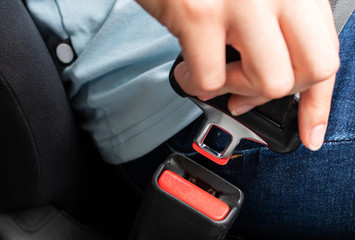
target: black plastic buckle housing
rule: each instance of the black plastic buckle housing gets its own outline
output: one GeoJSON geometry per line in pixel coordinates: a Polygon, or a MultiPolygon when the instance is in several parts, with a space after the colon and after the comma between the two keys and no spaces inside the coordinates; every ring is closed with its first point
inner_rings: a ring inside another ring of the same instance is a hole
{"type": "MultiPolygon", "coordinates": [[[[301,143],[298,130],[298,103],[294,96],[292,95],[277,99],[271,101],[255,108],[248,112],[238,116],[234,116],[228,109],[228,102],[231,96],[229,93],[216,97],[207,101],[202,101],[196,97],[185,93],[176,80],[174,74],[176,66],[184,60],[182,53],[177,58],[174,63],[169,74],[169,80],[172,87],[181,97],[187,97],[197,105],[204,113],[206,117],[205,121],[196,137],[194,141],[193,148],[198,152],[218,164],[223,165],[227,163],[241,139],[250,139],[267,145],[270,150],[279,153],[289,153],[297,150],[301,143]],[[231,136],[231,142],[221,151],[217,151],[206,146],[203,141],[207,136],[211,126],[216,126],[231,136]]],[[[242,60],[239,52],[230,46],[226,46],[226,63],[242,60]]]]}
{"type": "Polygon", "coordinates": [[[228,231],[235,220],[243,202],[243,193],[236,187],[212,172],[186,157],[179,154],[173,154],[158,168],[153,177],[151,182],[148,186],[134,225],[132,229],[130,239],[164,239],[175,240],[179,239],[183,240],[210,239],[224,239],[228,231]],[[158,182],[166,172],[171,172],[177,175],[181,181],[190,181],[186,184],[194,184],[193,188],[198,187],[198,192],[204,191],[208,194],[211,194],[220,201],[228,205],[229,209],[228,213],[220,220],[214,220],[177,196],[166,191],[160,187],[158,182]]]}

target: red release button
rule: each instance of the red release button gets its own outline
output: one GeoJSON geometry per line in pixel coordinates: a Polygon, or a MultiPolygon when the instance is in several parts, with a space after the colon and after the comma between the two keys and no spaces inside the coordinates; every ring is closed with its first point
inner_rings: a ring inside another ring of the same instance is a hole
{"type": "Polygon", "coordinates": [[[222,220],[225,218],[229,211],[229,206],[225,203],[219,199],[208,193],[192,183],[180,176],[173,172],[169,170],[165,170],[161,175],[158,181],[158,185],[165,191],[181,200],[207,216],[212,219],[217,221],[222,220]]]}

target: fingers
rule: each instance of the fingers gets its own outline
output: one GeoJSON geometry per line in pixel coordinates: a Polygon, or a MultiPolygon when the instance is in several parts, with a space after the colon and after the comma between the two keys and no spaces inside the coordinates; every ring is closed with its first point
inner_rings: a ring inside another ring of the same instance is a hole
{"type": "Polygon", "coordinates": [[[336,53],[340,52],[339,51],[339,43],[338,34],[337,34],[331,7],[330,2],[327,0],[316,0],[316,4],[317,3],[319,7],[324,20],[328,30],[331,38],[333,42],[333,44],[335,48],[336,53]]]}
{"type": "Polygon", "coordinates": [[[279,98],[292,93],[303,91],[315,83],[328,78],[336,72],[339,62],[336,47],[335,32],[333,28],[329,28],[326,23],[331,21],[331,14],[329,14],[329,4],[324,4],[325,0],[318,0],[319,4],[314,1],[299,0],[283,5],[278,11],[271,9],[259,2],[256,4],[253,0],[240,6],[238,1],[229,1],[231,11],[235,14],[224,13],[230,18],[224,19],[228,24],[223,21],[223,17],[216,15],[213,8],[210,15],[204,8],[205,17],[200,18],[196,21],[190,21],[189,28],[181,30],[179,37],[186,63],[176,68],[176,79],[187,93],[205,99],[227,92],[244,96],[260,96],[266,99],[272,99],[279,98]],[[234,46],[240,51],[242,58],[242,64],[235,64],[226,70],[224,49],[226,43],[234,46]],[[210,21],[210,16],[214,16],[217,21],[210,21]]]}
{"type": "Polygon", "coordinates": [[[294,76],[289,52],[277,19],[272,11],[268,11],[265,6],[257,2],[258,6],[248,7],[254,10],[252,14],[246,10],[242,10],[239,17],[243,18],[243,22],[233,21],[231,29],[231,34],[228,35],[227,41],[240,51],[242,60],[241,62],[235,62],[227,65],[227,78],[224,91],[233,93],[234,94],[230,99],[228,106],[232,114],[237,115],[243,114],[251,109],[255,106],[260,105],[272,99],[281,97],[289,94],[294,85],[294,76]],[[243,28],[248,25],[248,29],[243,28]],[[238,41],[233,41],[238,38],[238,41]]]}
{"type": "MultiPolygon", "coordinates": [[[[264,9],[256,14],[252,14],[252,17],[247,16],[243,17],[249,21],[243,23],[251,26],[251,30],[241,33],[241,39],[236,45],[240,50],[242,61],[231,63],[227,65],[227,78],[224,90],[234,94],[230,99],[228,106],[232,114],[237,115],[243,114],[251,109],[255,106],[260,105],[272,99],[279,98],[291,93],[290,92],[294,86],[294,75],[288,49],[280,28],[278,22],[274,15],[265,15],[264,9]]],[[[238,23],[235,23],[234,27],[239,28],[238,23]]],[[[229,36],[234,39],[233,35],[229,36]]]]}
{"type": "Polygon", "coordinates": [[[272,11],[268,11],[262,4],[256,2],[257,6],[252,6],[253,12],[246,11],[240,13],[243,21],[231,20],[231,34],[229,34],[227,40],[240,51],[242,62],[240,65],[235,65],[236,69],[229,68],[230,72],[227,72],[227,84],[231,93],[246,96],[261,96],[267,98],[278,98],[288,94],[293,87],[294,81],[292,66],[288,50],[277,19],[272,11]],[[247,26],[249,30],[241,31],[237,29],[243,29],[247,26]]]}
{"type": "Polygon", "coordinates": [[[189,21],[189,27],[181,30],[179,39],[183,52],[185,63],[176,68],[175,75],[176,79],[185,92],[191,95],[198,96],[202,98],[211,95],[215,91],[219,90],[225,83],[226,74],[225,71],[225,46],[226,42],[225,37],[225,30],[223,18],[220,15],[222,11],[216,11],[216,9],[207,9],[209,8],[203,10],[202,14],[189,21]],[[211,21],[212,17],[216,21],[211,21]]]}
{"type": "Polygon", "coordinates": [[[228,105],[228,107],[233,115],[237,116],[245,113],[249,111],[255,107],[256,106],[261,105],[269,101],[270,101],[270,99],[262,97],[248,97],[237,95],[232,95],[229,100],[228,105]]]}
{"type": "MultiPolygon", "coordinates": [[[[338,47],[338,40],[334,25],[329,2],[324,0],[310,1],[299,0],[290,2],[276,14],[280,17],[274,23],[272,17],[262,16],[262,24],[253,13],[253,17],[260,23],[252,29],[256,31],[254,35],[242,36],[242,39],[250,39],[247,43],[238,45],[242,53],[242,64],[234,64],[234,66],[227,69],[227,80],[226,85],[229,90],[234,86],[238,89],[231,92],[237,95],[232,97],[229,103],[229,110],[237,114],[241,114],[255,106],[260,105],[272,99],[299,92],[303,92],[314,84],[328,79],[335,74],[339,66],[338,47]],[[261,39],[257,37],[258,33],[264,37],[261,39]],[[268,33],[262,30],[267,29],[268,33]]],[[[253,22],[247,22],[249,27],[253,22]]]]}
{"type": "MultiPolygon", "coordinates": [[[[284,2],[280,0],[258,1],[237,1],[233,0],[217,1],[210,0],[217,6],[225,5],[220,9],[206,7],[190,15],[187,28],[182,27],[174,31],[182,46],[185,62],[180,64],[175,70],[176,79],[185,92],[205,100],[226,93],[232,93],[228,106],[233,115],[239,115],[270,100],[294,93],[301,92],[301,96],[299,104],[299,128],[301,140],[308,148],[315,150],[319,148],[323,141],[329,115],[330,104],[335,75],[339,66],[338,47],[338,41],[328,0],[297,0],[284,2]],[[240,53],[243,61],[225,64],[225,44],[233,45],[240,53]]],[[[183,1],[192,4],[196,1],[183,1]]],[[[173,3],[180,4],[179,0],[173,3]]]]}
{"type": "Polygon", "coordinates": [[[328,1],[320,0],[315,1],[303,0],[292,1],[283,8],[280,9],[280,25],[289,50],[295,76],[297,80],[297,88],[301,88],[308,87],[315,83],[329,78],[337,71],[339,64],[339,59],[336,45],[334,24],[331,24],[332,19],[330,10],[328,1]]]}
{"type": "MultiPolygon", "coordinates": [[[[316,151],[322,146],[326,132],[329,115],[330,111],[332,95],[335,79],[335,74],[326,80],[316,84],[300,94],[298,118],[299,128],[299,132],[302,143],[311,150],[316,151]]],[[[232,114],[239,115],[244,113],[259,105],[263,104],[269,101],[270,99],[259,97],[249,97],[234,95],[230,97],[229,105],[229,109],[233,109],[232,114]]]]}
{"type": "Polygon", "coordinates": [[[302,93],[301,94],[299,104],[299,113],[298,117],[300,138],[304,145],[313,151],[317,150],[322,146],[327,127],[331,103],[333,88],[335,80],[335,74],[327,80],[319,83],[318,83],[302,93]]]}
{"type": "Polygon", "coordinates": [[[335,76],[340,64],[338,53],[339,44],[335,29],[330,7],[328,1],[320,0],[312,1],[300,0],[296,9],[291,5],[295,2],[290,2],[289,8],[281,10],[280,23],[290,54],[296,81],[297,83],[292,92],[301,92],[299,107],[299,131],[301,139],[304,145],[312,150],[317,150],[322,146],[327,127],[330,109],[331,99],[335,80],[335,76]]]}

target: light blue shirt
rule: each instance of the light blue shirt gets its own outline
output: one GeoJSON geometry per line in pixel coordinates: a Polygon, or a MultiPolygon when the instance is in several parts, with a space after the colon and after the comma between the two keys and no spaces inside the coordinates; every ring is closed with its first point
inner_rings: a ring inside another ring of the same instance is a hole
{"type": "Polygon", "coordinates": [[[50,45],[59,40],[70,38],[73,46],[78,57],[73,64],[65,68],[62,75],[63,80],[70,83],[70,89],[69,96],[75,109],[82,115],[85,120],[81,127],[90,133],[103,157],[106,161],[116,164],[126,162],[137,158],[149,152],[178,132],[201,114],[200,110],[191,102],[178,96],[171,88],[168,79],[168,74],[174,60],[180,51],[178,41],[163,26],[147,13],[134,0],[27,0],[28,7],[42,34],[50,45]]]}

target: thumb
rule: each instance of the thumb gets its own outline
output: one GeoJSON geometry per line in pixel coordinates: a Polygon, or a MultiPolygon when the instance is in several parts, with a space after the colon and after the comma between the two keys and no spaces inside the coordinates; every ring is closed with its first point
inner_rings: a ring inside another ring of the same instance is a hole
{"type": "Polygon", "coordinates": [[[304,145],[311,150],[314,151],[318,150],[322,146],[327,127],[330,110],[332,94],[335,80],[335,75],[329,79],[325,81],[318,83],[307,90],[301,93],[299,104],[299,129],[300,137],[304,145]]]}

